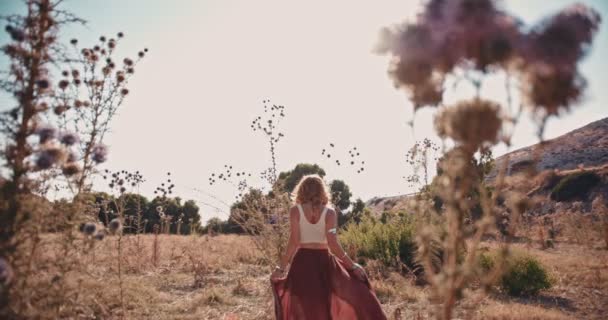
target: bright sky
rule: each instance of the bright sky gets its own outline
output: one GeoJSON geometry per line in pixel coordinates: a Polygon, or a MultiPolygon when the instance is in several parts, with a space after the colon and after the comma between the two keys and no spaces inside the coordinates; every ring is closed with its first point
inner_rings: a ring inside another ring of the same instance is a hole
{"type": "MultiPolygon", "coordinates": [[[[143,190],[149,197],[168,171],[173,173],[177,194],[183,198],[199,200],[204,221],[215,215],[225,219],[225,214],[203,204],[210,203],[225,211],[229,210],[208,193],[231,204],[236,191],[229,185],[208,186],[208,178],[212,172],[219,172],[226,163],[255,175],[268,167],[270,160],[266,141],[262,135],[250,130],[250,123],[263,109],[262,100],[269,98],[275,103],[285,105],[287,116],[281,127],[286,136],[278,146],[278,170],[285,171],[302,162],[318,163],[327,171],[328,177],[346,180],[356,197],[366,200],[374,196],[396,195],[412,191],[402,177],[409,173],[404,156],[416,139],[433,138],[431,109],[417,114],[415,137],[406,123],[412,116],[411,107],[404,93],[395,89],[387,75],[387,58],[371,53],[380,28],[413,17],[420,2],[416,0],[331,0],[288,1],[282,0],[172,0],[66,0],[63,6],[90,22],[85,26],[72,27],[65,34],[66,41],[75,35],[83,43],[93,43],[101,34],[111,36],[120,30],[126,34],[121,50],[126,55],[134,56],[143,46],[150,49],[148,56],[138,68],[130,86],[131,93],[115,121],[112,134],[107,141],[111,154],[107,167],[113,169],[140,170],[148,180],[143,190]],[[364,174],[358,174],[350,166],[338,167],[320,154],[330,142],[336,145],[335,155],[347,161],[347,150],[356,145],[366,163],[364,174]]],[[[581,67],[590,82],[584,103],[570,114],[550,122],[545,137],[551,138],[607,116],[608,93],[600,88],[607,81],[606,62],[601,58],[608,56],[607,25],[605,21],[595,40],[594,48],[581,67]]],[[[569,0],[504,0],[508,9],[530,23],[574,2],[569,0]]],[[[522,121],[513,140],[515,148],[536,143],[535,128],[529,121],[522,121]]],[[[483,95],[500,101],[504,98],[502,81],[495,79],[484,84],[483,95]]],[[[19,10],[20,0],[0,0],[0,13],[19,10]]],[[[584,2],[600,11],[605,20],[608,16],[608,1],[590,0],[584,2]]],[[[449,97],[468,96],[471,88],[461,87],[449,97]]],[[[14,103],[5,96],[0,96],[1,107],[14,103]]],[[[495,154],[505,153],[505,147],[496,148],[495,154]]],[[[0,43],[7,42],[3,33],[0,43]]]]}

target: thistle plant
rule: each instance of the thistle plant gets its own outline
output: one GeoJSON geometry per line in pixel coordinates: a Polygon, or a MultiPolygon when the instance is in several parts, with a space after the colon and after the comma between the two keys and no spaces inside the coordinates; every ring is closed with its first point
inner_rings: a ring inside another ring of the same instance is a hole
{"type": "MultiPolygon", "coordinates": [[[[409,95],[415,111],[426,106],[438,107],[435,119],[435,129],[440,137],[452,140],[455,146],[444,155],[439,167],[442,173],[437,178],[436,194],[444,204],[440,210],[447,232],[442,244],[444,254],[441,268],[435,272],[431,263],[431,242],[434,236],[426,231],[421,232],[419,241],[420,251],[428,280],[440,305],[437,315],[438,319],[451,319],[456,302],[470,284],[476,272],[478,248],[483,235],[495,225],[497,198],[502,192],[505,171],[508,159],[502,165],[491,194],[483,185],[483,178],[475,164],[475,155],[501,142],[509,144],[511,135],[505,128],[515,123],[525,108],[538,123],[538,134],[541,139],[548,119],[570,109],[575,103],[579,102],[585,87],[584,77],[578,72],[578,62],[588,51],[600,22],[599,14],[594,10],[579,4],[570,7],[526,30],[518,18],[506,12],[494,0],[431,0],[425,3],[423,10],[414,22],[383,29],[378,52],[392,57],[389,74],[397,88],[404,89],[409,95]],[[480,97],[483,82],[488,75],[496,75],[505,77],[508,105],[512,103],[511,81],[515,78],[522,103],[518,111],[503,107],[501,103],[480,97]],[[474,98],[456,102],[451,105],[445,103],[443,97],[452,79],[466,79],[477,90],[474,98]],[[470,193],[478,193],[482,215],[472,226],[467,226],[465,220],[471,210],[470,193]]],[[[517,202],[509,209],[520,215],[525,208],[517,202]]]]}
{"type": "Polygon", "coordinates": [[[410,150],[406,154],[406,163],[411,166],[413,170],[413,173],[405,177],[404,176],[410,187],[418,186],[422,184],[424,188],[429,185],[430,169],[433,163],[437,161],[440,149],[438,145],[427,138],[426,138],[421,141],[416,141],[410,150]],[[422,179],[421,181],[420,170],[422,170],[422,179]]]}
{"type": "Polygon", "coordinates": [[[264,113],[257,117],[252,122],[251,127],[254,132],[260,132],[264,134],[268,140],[271,160],[271,166],[266,170],[261,173],[262,178],[268,181],[271,186],[274,185],[277,180],[277,168],[276,145],[285,135],[279,131],[278,128],[282,120],[285,116],[285,107],[281,105],[271,104],[270,100],[263,100],[264,108],[264,113]]]}
{"type": "MultiPolygon", "coordinates": [[[[143,177],[138,171],[134,173],[123,170],[113,172],[105,170],[104,180],[108,181],[108,188],[116,195],[113,199],[113,206],[116,210],[116,216],[107,223],[107,228],[112,235],[116,235],[117,253],[117,264],[119,289],[121,312],[121,318],[125,316],[124,299],[123,274],[123,231],[125,224],[125,203],[128,190],[132,190],[145,181],[143,177]]],[[[137,213],[138,219],[138,224],[137,228],[139,231],[141,219],[141,212],[137,213]]]]}
{"type": "Polygon", "coordinates": [[[108,38],[104,36],[100,37],[97,44],[87,47],[81,47],[77,39],[71,39],[70,44],[72,53],[65,56],[65,67],[61,72],[61,79],[56,83],[57,89],[52,101],[52,111],[60,124],[66,138],[79,148],[75,157],[82,169],[78,178],[68,182],[71,189],[77,194],[90,189],[90,178],[95,173],[95,164],[106,162],[108,155],[108,148],[104,143],[104,139],[109,131],[112,120],[130,92],[128,86],[130,78],[134,75],[136,67],[148,52],[147,48],[137,52],[137,58],[121,58],[118,54],[118,49],[124,38],[124,33],[118,32],[115,37],[108,38]],[[77,134],[81,139],[71,139],[72,134],[77,134]]]}
{"type": "Polygon", "coordinates": [[[44,179],[53,169],[66,176],[73,176],[79,172],[79,168],[70,156],[74,137],[68,138],[58,134],[55,124],[47,121],[48,107],[57,89],[51,84],[52,76],[51,67],[60,59],[62,51],[57,39],[61,26],[72,23],[81,23],[82,20],[57,7],[58,1],[43,0],[35,1],[25,1],[25,14],[2,16],[1,19],[6,22],[5,30],[10,36],[9,43],[2,46],[2,52],[7,58],[9,68],[0,72],[0,88],[14,99],[14,105],[0,112],[0,130],[2,149],[0,154],[3,171],[0,186],[0,257],[2,264],[3,283],[0,287],[0,317],[14,318],[21,315],[24,309],[30,302],[28,297],[22,293],[24,288],[28,286],[35,254],[40,247],[40,225],[35,223],[46,219],[34,193],[41,195],[45,192],[44,179]]]}
{"type": "Polygon", "coordinates": [[[232,165],[225,165],[223,172],[210,174],[209,182],[211,186],[219,182],[228,183],[236,187],[237,194],[234,198],[238,201],[231,207],[229,222],[235,224],[244,232],[252,235],[255,246],[263,255],[267,264],[278,260],[285,249],[286,240],[288,235],[288,213],[291,202],[288,194],[281,185],[277,173],[277,145],[285,135],[279,131],[279,126],[285,115],[285,107],[281,105],[271,104],[270,100],[264,100],[263,112],[253,120],[250,126],[254,132],[261,132],[268,141],[270,157],[269,167],[260,173],[260,178],[271,186],[271,190],[266,195],[263,191],[265,186],[253,187],[249,180],[252,174],[234,170],[232,165]],[[238,179],[235,183],[234,178],[238,179]]]}

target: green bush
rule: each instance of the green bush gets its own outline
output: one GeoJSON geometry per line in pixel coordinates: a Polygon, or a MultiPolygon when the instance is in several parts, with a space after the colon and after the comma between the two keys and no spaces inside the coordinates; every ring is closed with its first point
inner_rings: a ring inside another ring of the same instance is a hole
{"type": "Polygon", "coordinates": [[[341,243],[347,248],[356,248],[358,257],[378,260],[388,266],[394,266],[397,257],[410,268],[415,268],[415,257],[416,245],[414,235],[415,228],[413,219],[408,216],[395,216],[384,222],[379,221],[371,217],[366,216],[362,218],[359,224],[349,224],[346,229],[341,233],[340,238],[341,243]]]}
{"type": "MultiPolygon", "coordinates": [[[[499,280],[498,284],[503,291],[512,296],[525,296],[536,295],[542,290],[551,288],[552,281],[548,272],[543,264],[534,257],[524,253],[517,252],[509,254],[506,259],[503,273],[499,280]]],[[[481,269],[486,272],[494,268],[496,263],[497,257],[496,253],[484,253],[479,256],[479,264],[481,269]]]]}
{"type": "Polygon", "coordinates": [[[488,272],[494,268],[495,262],[495,256],[488,253],[483,253],[479,255],[478,259],[478,263],[480,267],[483,272],[488,272]]]}
{"type": "Polygon", "coordinates": [[[571,174],[562,178],[557,185],[553,188],[550,196],[552,200],[560,202],[563,201],[569,201],[578,198],[585,198],[589,191],[600,182],[601,179],[598,174],[591,172],[580,172],[578,173],[571,174]]]}

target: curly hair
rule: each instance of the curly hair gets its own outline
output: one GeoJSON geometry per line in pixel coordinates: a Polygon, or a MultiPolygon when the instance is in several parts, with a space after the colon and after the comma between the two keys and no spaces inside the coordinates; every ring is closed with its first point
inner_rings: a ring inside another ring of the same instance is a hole
{"type": "Polygon", "coordinates": [[[295,196],[295,203],[297,204],[310,203],[314,208],[318,208],[326,205],[330,202],[331,196],[325,183],[320,176],[315,174],[316,175],[307,175],[302,178],[295,188],[293,192],[295,196]]]}

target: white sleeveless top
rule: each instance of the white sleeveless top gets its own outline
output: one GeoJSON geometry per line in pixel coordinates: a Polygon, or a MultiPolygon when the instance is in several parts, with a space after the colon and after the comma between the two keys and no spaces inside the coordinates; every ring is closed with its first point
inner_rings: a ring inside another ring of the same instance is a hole
{"type": "Polygon", "coordinates": [[[328,207],[324,208],[317,223],[313,224],[309,222],[304,213],[303,207],[299,204],[297,205],[300,215],[299,223],[300,233],[300,243],[320,243],[324,244],[327,243],[325,221],[325,217],[328,207]]]}

